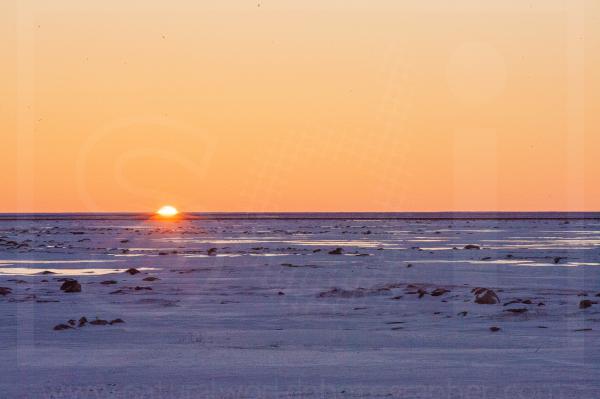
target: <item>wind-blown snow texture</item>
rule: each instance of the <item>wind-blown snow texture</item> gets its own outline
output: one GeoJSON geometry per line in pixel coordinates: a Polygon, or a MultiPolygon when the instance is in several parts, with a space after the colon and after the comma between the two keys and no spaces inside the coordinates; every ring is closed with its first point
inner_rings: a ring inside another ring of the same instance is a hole
{"type": "Polygon", "coordinates": [[[600,244],[600,220],[526,219],[525,220],[400,220],[396,219],[188,220],[177,222],[126,219],[0,220],[0,288],[0,395],[4,398],[325,398],[600,398],[600,303],[600,244]],[[493,289],[502,302],[495,304],[477,304],[472,289],[479,287],[493,289]],[[63,278],[77,279],[82,292],[68,293],[60,290],[63,278]],[[95,319],[110,321],[121,318],[125,323],[93,325],[95,319]],[[72,328],[53,330],[60,323],[72,328]],[[463,249],[471,243],[482,249],[463,249]],[[592,306],[579,308],[586,299],[592,306]],[[89,321],[78,327],[80,317],[89,321]],[[140,273],[125,273],[135,267],[140,273]]]}

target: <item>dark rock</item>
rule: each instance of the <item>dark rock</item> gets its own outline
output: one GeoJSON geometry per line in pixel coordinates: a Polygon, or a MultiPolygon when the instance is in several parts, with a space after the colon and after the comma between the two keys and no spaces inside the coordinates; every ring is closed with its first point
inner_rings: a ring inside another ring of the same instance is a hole
{"type": "Polygon", "coordinates": [[[463,249],[468,250],[479,250],[482,248],[478,245],[473,244],[469,244],[463,247],[465,248],[463,249]]]}
{"type": "Polygon", "coordinates": [[[496,332],[501,330],[501,328],[496,326],[493,326],[489,328],[491,332],[496,332]]]}
{"type": "Polygon", "coordinates": [[[478,304],[496,304],[500,302],[500,300],[498,296],[493,290],[485,288],[476,288],[472,290],[476,297],[474,302],[478,304]]]}
{"type": "Polygon", "coordinates": [[[73,281],[66,281],[61,285],[60,289],[66,293],[74,293],[81,292],[81,285],[75,280],[71,280],[73,281]]]}
{"type": "Polygon", "coordinates": [[[428,294],[428,293],[425,289],[421,288],[420,287],[417,291],[418,295],[418,298],[422,298],[423,296],[428,294]]]}
{"type": "Polygon", "coordinates": [[[435,296],[434,297],[443,295],[451,291],[444,288],[437,288],[431,292],[431,296],[435,296]]]}
{"type": "Polygon", "coordinates": [[[140,273],[140,271],[134,268],[130,268],[126,270],[125,273],[127,273],[131,275],[134,275],[140,273]]]}
{"type": "Polygon", "coordinates": [[[210,256],[215,256],[217,252],[217,248],[211,248],[207,250],[207,254],[210,256]]]}
{"type": "Polygon", "coordinates": [[[555,264],[556,264],[560,263],[562,259],[565,259],[562,257],[556,257],[553,259],[554,263],[555,264]]]}
{"type": "Polygon", "coordinates": [[[74,328],[66,324],[57,324],[53,329],[53,330],[58,331],[70,329],[74,328]]]}
{"type": "Polygon", "coordinates": [[[100,319],[97,319],[90,322],[91,325],[107,325],[108,323],[108,321],[100,319]]]}
{"type": "Polygon", "coordinates": [[[464,311],[460,312],[456,315],[461,316],[465,317],[468,313],[467,311],[464,311]]]}
{"type": "Polygon", "coordinates": [[[111,325],[120,323],[124,323],[124,321],[122,319],[118,318],[113,320],[108,323],[111,325]]]}
{"type": "Polygon", "coordinates": [[[413,265],[409,263],[409,264],[406,265],[407,268],[409,268],[413,267],[413,265]]]}
{"type": "Polygon", "coordinates": [[[7,287],[0,287],[0,295],[4,296],[12,293],[12,289],[7,287]]]}
{"type": "Polygon", "coordinates": [[[48,275],[55,274],[55,273],[51,271],[46,270],[39,273],[41,275],[48,275]]]}
{"type": "Polygon", "coordinates": [[[86,317],[81,317],[79,320],[79,327],[83,327],[84,325],[88,323],[88,321],[86,317]]]}
{"type": "Polygon", "coordinates": [[[161,280],[157,277],[150,276],[145,278],[144,277],[143,281],[147,281],[152,282],[152,281],[161,280]]]}
{"type": "Polygon", "coordinates": [[[512,309],[507,309],[503,311],[508,312],[519,314],[527,312],[529,310],[526,308],[516,308],[512,309]]]}
{"type": "Polygon", "coordinates": [[[136,291],[147,290],[152,290],[152,288],[150,287],[145,287],[137,286],[133,289],[136,291]]]}
{"type": "Polygon", "coordinates": [[[278,295],[282,296],[280,295],[285,295],[285,293],[281,291],[280,292],[279,290],[278,295]]]}
{"type": "Polygon", "coordinates": [[[107,280],[105,281],[100,282],[100,284],[105,285],[111,285],[119,283],[115,280],[107,280]]]}
{"type": "Polygon", "coordinates": [[[581,300],[579,304],[579,308],[581,309],[585,309],[590,307],[593,305],[598,303],[599,302],[589,300],[585,299],[587,300],[581,300]]]}
{"type": "Polygon", "coordinates": [[[337,247],[339,248],[333,249],[335,250],[329,251],[330,256],[331,255],[341,255],[343,252],[343,248],[337,247]]]}
{"type": "Polygon", "coordinates": [[[72,319],[70,319],[69,321],[68,319],[68,324],[72,326],[75,326],[76,325],[76,321],[72,319]]]}

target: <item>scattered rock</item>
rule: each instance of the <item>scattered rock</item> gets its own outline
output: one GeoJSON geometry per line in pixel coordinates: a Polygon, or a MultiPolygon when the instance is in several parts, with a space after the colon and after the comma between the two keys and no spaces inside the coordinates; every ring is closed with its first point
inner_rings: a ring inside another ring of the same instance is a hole
{"type": "Polygon", "coordinates": [[[478,304],[496,304],[500,302],[500,300],[498,296],[493,290],[485,288],[478,287],[473,289],[472,292],[476,297],[474,302],[478,304]]]}
{"type": "Polygon", "coordinates": [[[136,291],[147,290],[152,290],[152,288],[150,287],[145,287],[137,286],[133,289],[136,291]]]}
{"type": "Polygon", "coordinates": [[[90,322],[91,325],[107,325],[109,322],[105,320],[101,319],[97,319],[90,322]]]}
{"type": "Polygon", "coordinates": [[[72,326],[75,326],[76,325],[76,321],[72,319],[70,319],[69,321],[68,319],[68,324],[72,326]]]}
{"type": "Polygon", "coordinates": [[[215,256],[217,252],[217,248],[211,248],[207,250],[207,254],[210,256],[215,256]]]}
{"type": "Polygon", "coordinates": [[[488,329],[492,332],[496,332],[501,330],[501,328],[496,326],[493,326],[488,329]]]}
{"type": "Polygon", "coordinates": [[[579,304],[579,308],[581,309],[585,309],[590,307],[595,304],[598,304],[598,302],[589,300],[585,299],[587,300],[581,300],[579,304]]]}
{"type": "Polygon", "coordinates": [[[84,325],[88,323],[88,321],[86,317],[82,317],[79,319],[79,323],[78,325],[79,327],[83,327],[84,325]]]}
{"type": "Polygon", "coordinates": [[[435,297],[443,295],[451,291],[444,288],[436,288],[436,289],[432,291],[430,295],[435,297]]]}
{"type": "Polygon", "coordinates": [[[152,282],[152,281],[161,280],[157,277],[150,276],[145,278],[144,277],[143,281],[147,281],[152,282]]]}
{"type": "Polygon", "coordinates": [[[12,293],[12,289],[7,287],[0,287],[0,295],[4,296],[12,293]]]}
{"type": "Polygon", "coordinates": [[[478,245],[473,244],[469,244],[463,247],[465,248],[463,249],[468,250],[479,250],[482,248],[478,245]]]}
{"type": "Polygon", "coordinates": [[[105,281],[100,282],[100,284],[105,285],[111,285],[119,283],[115,280],[107,280],[105,281]]]}
{"type": "Polygon", "coordinates": [[[110,325],[121,323],[125,323],[124,322],[122,319],[118,318],[116,319],[115,319],[109,322],[110,325]]]}
{"type": "Polygon", "coordinates": [[[417,290],[418,296],[418,298],[422,298],[423,296],[428,294],[427,290],[423,289],[424,288],[420,288],[417,290]]]}
{"type": "Polygon", "coordinates": [[[126,270],[125,273],[127,273],[131,275],[134,275],[140,273],[140,271],[134,268],[130,268],[126,270]]]}
{"type": "Polygon", "coordinates": [[[66,293],[74,293],[81,292],[81,285],[75,280],[69,280],[71,281],[66,281],[61,285],[60,289],[66,293]]]}
{"type": "Polygon", "coordinates": [[[53,329],[53,330],[58,331],[70,329],[74,328],[66,324],[57,324],[53,329]]]}
{"type": "Polygon", "coordinates": [[[339,248],[333,249],[335,250],[329,251],[330,256],[331,255],[341,255],[343,252],[343,248],[337,247],[339,248]]]}
{"type": "Polygon", "coordinates": [[[464,311],[460,312],[456,315],[464,317],[467,316],[468,312],[467,311],[464,311]]]}
{"type": "Polygon", "coordinates": [[[577,329],[573,331],[575,332],[579,332],[592,331],[592,328],[584,328],[582,329],[577,329]]]}
{"type": "Polygon", "coordinates": [[[526,308],[515,308],[511,309],[507,309],[503,311],[508,312],[519,314],[527,312],[529,310],[526,308]]]}

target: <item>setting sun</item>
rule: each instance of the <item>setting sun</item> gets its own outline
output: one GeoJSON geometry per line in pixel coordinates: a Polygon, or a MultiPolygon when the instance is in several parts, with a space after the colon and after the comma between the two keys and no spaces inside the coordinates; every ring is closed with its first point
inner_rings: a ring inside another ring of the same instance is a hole
{"type": "Polygon", "coordinates": [[[171,217],[175,216],[179,213],[177,209],[175,207],[168,205],[166,205],[162,207],[155,213],[163,217],[171,217]]]}

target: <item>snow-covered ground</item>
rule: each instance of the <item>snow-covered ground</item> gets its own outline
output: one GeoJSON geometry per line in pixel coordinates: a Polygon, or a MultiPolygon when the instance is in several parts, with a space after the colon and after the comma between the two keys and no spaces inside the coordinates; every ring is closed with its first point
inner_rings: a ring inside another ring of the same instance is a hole
{"type": "Polygon", "coordinates": [[[600,302],[600,253],[600,220],[525,220],[205,220],[173,222],[126,220],[72,220],[56,221],[0,221],[0,291],[0,398],[419,398],[600,398],[600,302]],[[475,287],[491,288],[499,297],[500,304],[475,304],[475,287]],[[65,278],[77,279],[82,292],[63,292],[60,288],[65,278]],[[99,325],[96,319],[125,322],[99,325]],[[124,272],[132,267],[141,272],[133,275],[124,272]],[[592,301],[588,308],[579,308],[584,300],[592,301]],[[464,249],[468,245],[477,245],[482,249],[464,249]],[[78,326],[83,316],[89,323],[78,326]],[[53,329],[63,323],[65,330],[53,329]]]}

